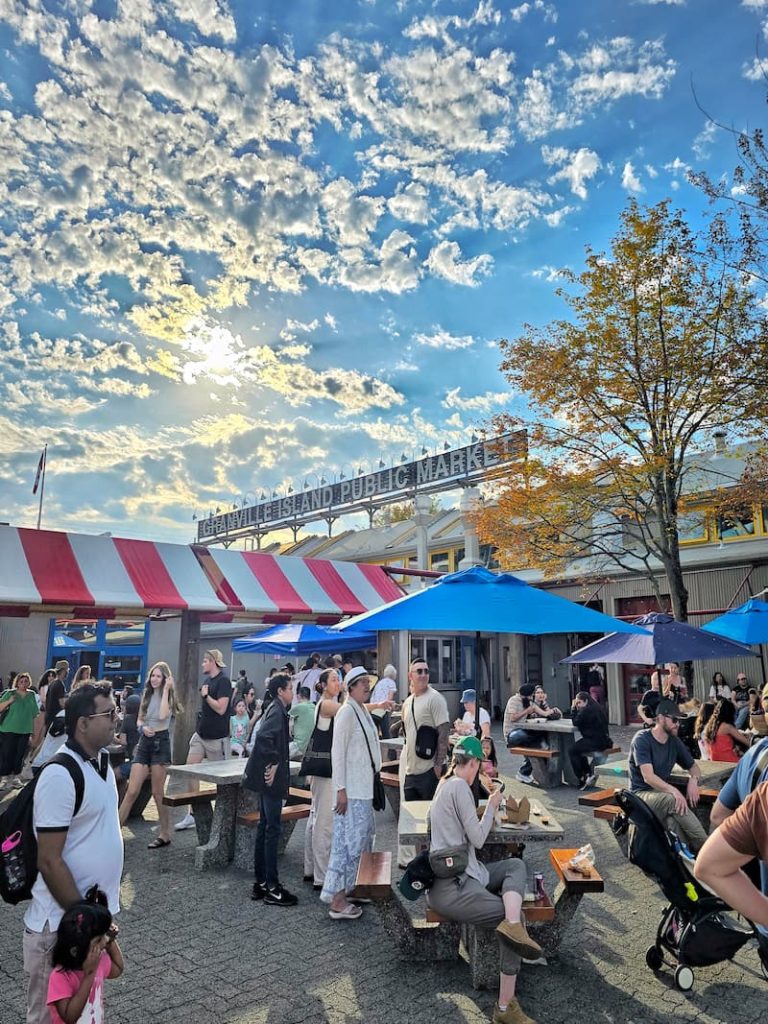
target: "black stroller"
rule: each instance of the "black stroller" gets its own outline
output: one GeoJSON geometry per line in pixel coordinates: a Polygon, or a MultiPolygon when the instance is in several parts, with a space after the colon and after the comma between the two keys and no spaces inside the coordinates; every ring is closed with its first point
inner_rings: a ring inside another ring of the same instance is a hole
{"type": "MultiPolygon", "coordinates": [[[[733,917],[729,907],[720,898],[713,895],[694,878],[691,859],[686,855],[675,833],[666,830],[647,804],[626,789],[616,793],[616,801],[623,811],[613,826],[618,833],[629,828],[628,858],[658,884],[669,903],[663,910],[654,943],[646,950],[646,963],[656,973],[666,964],[674,968],[675,985],[682,991],[689,991],[694,985],[693,967],[712,965],[731,958],[757,933],[752,925],[744,926],[733,917]]],[[[766,961],[761,953],[761,966],[767,978],[766,961]]]]}

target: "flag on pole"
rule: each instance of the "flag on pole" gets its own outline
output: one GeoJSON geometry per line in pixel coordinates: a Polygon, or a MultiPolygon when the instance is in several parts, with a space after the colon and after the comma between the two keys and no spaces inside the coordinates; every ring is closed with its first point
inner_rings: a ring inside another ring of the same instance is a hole
{"type": "Polygon", "coordinates": [[[41,478],[45,468],[45,448],[40,457],[32,490],[33,496],[37,493],[41,478]]]}

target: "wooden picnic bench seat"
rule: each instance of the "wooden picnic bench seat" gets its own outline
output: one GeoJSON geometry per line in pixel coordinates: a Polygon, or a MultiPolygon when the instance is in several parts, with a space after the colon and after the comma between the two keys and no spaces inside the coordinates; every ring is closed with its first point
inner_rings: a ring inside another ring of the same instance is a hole
{"type": "Polygon", "coordinates": [[[361,856],[356,877],[355,887],[353,896],[379,901],[387,900],[392,897],[392,854],[388,851],[383,852],[364,852],[361,856]]]}
{"type": "Polygon", "coordinates": [[[616,817],[622,813],[622,808],[615,804],[606,803],[598,806],[593,809],[593,816],[597,819],[613,822],[616,817]]]}
{"type": "Polygon", "coordinates": [[[616,788],[609,788],[593,792],[583,794],[578,799],[578,804],[583,806],[594,807],[598,807],[607,804],[613,803],[615,798],[616,788]]]}
{"type": "Polygon", "coordinates": [[[574,871],[568,867],[568,863],[579,850],[573,849],[549,849],[550,860],[560,880],[568,892],[573,893],[604,892],[604,882],[594,867],[591,868],[591,877],[586,877],[574,871]]]}
{"type": "MultiPolygon", "coordinates": [[[[258,810],[239,812],[236,817],[234,852],[234,861],[237,867],[252,871],[254,862],[255,830],[259,822],[260,814],[258,810]]],[[[278,847],[278,853],[282,855],[298,821],[309,817],[312,808],[309,803],[302,802],[283,806],[281,813],[281,832],[278,847]]]]}
{"type": "Polygon", "coordinates": [[[383,773],[389,773],[393,772],[397,774],[399,771],[399,760],[390,760],[382,762],[380,771],[383,773]]]}
{"type": "Polygon", "coordinates": [[[531,758],[537,757],[547,759],[560,756],[558,749],[529,747],[517,747],[511,746],[507,748],[510,754],[531,758]]]}
{"type": "Polygon", "coordinates": [[[302,788],[293,787],[289,787],[289,800],[290,804],[303,803],[311,803],[312,799],[312,795],[311,790],[302,788]]]}
{"type": "Polygon", "coordinates": [[[560,751],[556,748],[520,747],[512,746],[507,748],[511,754],[529,758],[532,768],[533,779],[541,788],[550,789],[560,785],[562,770],[559,757],[560,751]]]}
{"type": "Polygon", "coordinates": [[[167,806],[174,807],[184,806],[190,804],[194,806],[209,803],[216,798],[216,789],[210,789],[208,790],[201,790],[167,793],[163,797],[163,804],[167,806]]]}

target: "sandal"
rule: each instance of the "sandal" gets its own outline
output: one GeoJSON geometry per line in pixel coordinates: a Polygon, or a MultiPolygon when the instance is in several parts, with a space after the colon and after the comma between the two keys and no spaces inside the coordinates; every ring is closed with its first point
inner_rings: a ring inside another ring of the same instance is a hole
{"type": "Polygon", "coordinates": [[[329,909],[329,917],[334,920],[354,920],[358,918],[362,915],[362,908],[353,904],[349,904],[342,910],[329,909]]]}
{"type": "Polygon", "coordinates": [[[154,840],[148,844],[147,848],[151,850],[163,848],[171,845],[171,839],[165,840],[159,837],[154,840]]]}

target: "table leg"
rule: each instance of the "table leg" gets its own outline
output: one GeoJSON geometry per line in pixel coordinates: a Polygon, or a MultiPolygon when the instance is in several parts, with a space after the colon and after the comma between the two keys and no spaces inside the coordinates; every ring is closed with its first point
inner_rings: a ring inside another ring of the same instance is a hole
{"type": "Polygon", "coordinates": [[[197,846],[195,854],[195,868],[202,871],[215,867],[227,866],[233,860],[236,820],[236,815],[239,786],[223,785],[218,787],[208,841],[197,846]]]}
{"type": "Polygon", "coordinates": [[[557,733],[558,737],[560,754],[560,760],[563,779],[570,786],[578,787],[579,781],[571,766],[570,753],[575,741],[572,733],[557,733]]]}

